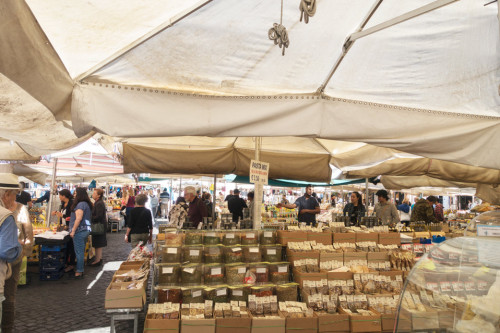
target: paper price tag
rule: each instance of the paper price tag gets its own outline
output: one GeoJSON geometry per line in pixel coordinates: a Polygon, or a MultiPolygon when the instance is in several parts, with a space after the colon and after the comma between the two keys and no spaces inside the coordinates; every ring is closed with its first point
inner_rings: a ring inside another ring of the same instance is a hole
{"type": "Polygon", "coordinates": [[[246,236],[246,238],[250,239],[254,239],[255,238],[255,234],[253,233],[247,233],[246,236]]]}
{"type": "Polygon", "coordinates": [[[284,273],[288,272],[288,266],[278,266],[278,272],[280,273],[284,273]]]}
{"type": "Polygon", "coordinates": [[[220,289],[216,291],[216,295],[219,296],[227,295],[226,294],[226,289],[220,289]]]}
{"type": "Polygon", "coordinates": [[[222,272],[221,268],[212,268],[211,271],[211,275],[218,275],[222,274],[222,272]]]}
{"type": "Polygon", "coordinates": [[[264,232],[264,237],[267,238],[272,238],[273,233],[271,232],[264,232]]]}
{"type": "Polygon", "coordinates": [[[190,274],[193,274],[195,270],[194,268],[184,268],[184,271],[190,274]]]}
{"type": "Polygon", "coordinates": [[[179,249],[176,248],[168,248],[167,251],[168,254],[177,254],[177,250],[179,249]]]}
{"type": "Polygon", "coordinates": [[[259,248],[255,247],[251,248],[249,250],[250,253],[257,253],[259,252],[259,248]]]}
{"type": "Polygon", "coordinates": [[[235,248],[232,248],[232,252],[240,252],[242,249],[239,247],[235,248]]]}
{"type": "Polygon", "coordinates": [[[244,267],[240,267],[242,268],[238,268],[238,274],[245,274],[246,272],[246,268],[244,267]]]}
{"type": "Polygon", "coordinates": [[[200,254],[200,250],[190,250],[190,256],[199,256],[200,254]]]}
{"type": "Polygon", "coordinates": [[[214,237],[217,235],[214,233],[207,233],[206,236],[210,237],[214,237]]]}
{"type": "Polygon", "coordinates": [[[202,295],[202,291],[198,290],[200,291],[194,291],[192,294],[193,297],[200,297],[202,295]]]}
{"type": "Polygon", "coordinates": [[[162,274],[172,274],[173,272],[173,267],[163,267],[162,270],[162,274]]]}
{"type": "Polygon", "coordinates": [[[232,294],[234,295],[232,296],[241,296],[239,297],[243,296],[243,291],[241,290],[233,290],[232,294]]]}
{"type": "Polygon", "coordinates": [[[267,272],[266,268],[257,268],[256,271],[256,273],[261,274],[265,273],[267,272]]]}
{"type": "Polygon", "coordinates": [[[226,234],[226,238],[229,239],[234,239],[235,237],[236,236],[232,233],[228,233],[230,234],[226,234]]]}
{"type": "Polygon", "coordinates": [[[276,255],[277,251],[276,253],[276,249],[268,249],[267,252],[268,255],[276,255]]]}

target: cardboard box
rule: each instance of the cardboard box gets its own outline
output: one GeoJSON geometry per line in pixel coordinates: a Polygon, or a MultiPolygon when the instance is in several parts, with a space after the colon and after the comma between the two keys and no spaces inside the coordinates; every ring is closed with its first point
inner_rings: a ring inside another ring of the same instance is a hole
{"type": "Polygon", "coordinates": [[[332,332],[341,333],[345,333],[350,332],[350,328],[349,315],[345,314],[331,314],[319,315],[315,314],[318,318],[318,333],[328,333],[332,332]]]}
{"type": "Polygon", "coordinates": [[[431,234],[427,231],[423,232],[414,232],[413,237],[415,239],[419,240],[421,238],[431,238],[430,235],[431,234]]]}
{"type": "Polygon", "coordinates": [[[354,275],[354,273],[350,272],[328,272],[327,275],[327,279],[330,280],[352,280],[354,275]]]}
{"type": "MultiPolygon", "coordinates": [[[[430,310],[425,312],[421,311],[415,311],[409,312],[410,317],[411,315],[412,330],[435,330],[439,329],[439,323],[438,312],[430,310]]],[[[408,312],[407,310],[401,309],[401,313],[408,312]]]]}
{"type": "Polygon", "coordinates": [[[400,234],[396,232],[391,232],[393,233],[379,233],[378,243],[384,245],[401,245],[401,239],[400,234]]]}
{"type": "Polygon", "coordinates": [[[251,333],[252,318],[216,318],[216,333],[251,333]]]}
{"type": "Polygon", "coordinates": [[[356,235],[355,238],[357,243],[360,242],[373,242],[378,243],[379,239],[379,233],[374,233],[376,232],[370,233],[361,233],[359,232],[354,234],[356,235]]]}
{"type": "Polygon", "coordinates": [[[179,322],[181,322],[177,319],[150,319],[146,318],[144,325],[144,331],[152,331],[160,333],[172,333],[179,332],[179,322]]]}
{"type": "MultiPolygon", "coordinates": [[[[407,311],[402,311],[397,315],[395,325],[398,333],[399,332],[411,332],[412,330],[412,324],[411,317],[407,311]]],[[[394,332],[393,328],[392,330],[391,328],[391,332],[394,332]]]]}
{"type": "Polygon", "coordinates": [[[304,273],[300,272],[295,268],[293,269],[293,273],[294,281],[297,282],[301,287],[302,285],[304,280],[318,281],[322,279],[327,279],[327,273],[326,271],[322,271],[318,273],[304,273]]]}
{"type": "Polygon", "coordinates": [[[312,232],[308,232],[307,235],[307,240],[310,241],[316,241],[316,243],[321,243],[325,245],[332,245],[333,241],[332,236],[332,232],[328,231],[327,231],[320,233],[312,232]]]}
{"type": "MultiPolygon", "coordinates": [[[[351,332],[355,333],[364,332],[381,332],[382,328],[381,323],[381,315],[371,308],[370,310],[375,313],[373,316],[364,316],[357,314],[349,314],[350,324],[350,328],[351,332]]],[[[340,308],[339,312],[343,314],[348,314],[340,308]]]]}
{"type": "Polygon", "coordinates": [[[215,323],[215,319],[181,319],[181,333],[215,333],[216,324],[215,323]]]}
{"type": "Polygon", "coordinates": [[[317,316],[312,318],[286,318],[286,333],[297,333],[298,330],[302,333],[318,333],[318,320],[317,316]]]}
{"type": "MultiPolygon", "coordinates": [[[[439,327],[441,329],[448,329],[453,330],[454,326],[455,316],[455,312],[450,310],[446,310],[442,311],[438,311],[439,327]]],[[[457,312],[457,320],[461,318],[461,314],[457,312]]]]}
{"type": "Polygon", "coordinates": [[[341,252],[337,253],[333,253],[321,252],[320,255],[320,260],[318,261],[323,262],[335,260],[338,261],[343,262],[343,260],[344,254],[341,252]]]}
{"type": "Polygon", "coordinates": [[[126,262],[122,262],[118,270],[126,270],[137,269],[141,268],[145,261],[124,261],[126,262]]]}
{"type": "Polygon", "coordinates": [[[391,280],[396,280],[396,276],[400,276],[403,277],[403,271],[398,270],[395,270],[391,271],[381,271],[380,270],[379,275],[384,276],[390,276],[391,278],[391,280]]]}
{"type": "Polygon", "coordinates": [[[344,266],[347,262],[354,261],[363,260],[367,260],[367,252],[344,252],[344,266]]]}
{"type": "Polygon", "coordinates": [[[319,267],[320,252],[318,251],[306,251],[302,252],[292,251],[291,250],[287,248],[286,253],[287,257],[287,261],[291,263],[293,267],[293,264],[295,260],[309,259],[314,259],[318,260],[318,265],[319,267]]]}
{"type": "Polygon", "coordinates": [[[278,230],[277,234],[278,236],[278,241],[281,245],[285,246],[290,242],[300,242],[307,241],[307,233],[303,231],[292,231],[278,230]]]}
{"type": "Polygon", "coordinates": [[[381,314],[382,331],[390,332],[394,332],[396,320],[396,314],[381,314]]]}
{"type": "MultiPolygon", "coordinates": [[[[285,333],[286,323],[286,319],[280,315],[280,318],[272,319],[264,318],[260,318],[252,317],[252,324],[251,333],[285,333]]],[[[199,333],[198,331],[194,333],[199,333]]]]}
{"type": "Polygon", "coordinates": [[[333,233],[333,242],[336,243],[355,243],[356,241],[356,233],[333,233]]]}
{"type": "Polygon", "coordinates": [[[388,252],[368,252],[367,254],[367,258],[368,262],[382,262],[389,261],[389,256],[388,252]]]}
{"type": "Polygon", "coordinates": [[[138,289],[114,290],[109,289],[113,286],[125,286],[130,284],[129,282],[125,282],[121,283],[117,282],[115,283],[111,283],[106,290],[105,297],[105,309],[122,308],[142,308],[146,301],[146,293],[144,288],[138,289]]]}

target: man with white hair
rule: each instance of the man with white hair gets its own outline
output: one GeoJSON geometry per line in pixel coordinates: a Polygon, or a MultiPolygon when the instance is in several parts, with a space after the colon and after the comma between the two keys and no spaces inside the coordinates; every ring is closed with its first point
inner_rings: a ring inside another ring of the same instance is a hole
{"type": "Polygon", "coordinates": [[[208,216],[206,205],[202,201],[196,194],[196,189],[192,186],[187,186],[184,190],[184,196],[185,200],[189,203],[188,213],[189,219],[192,223],[193,227],[198,228],[199,224],[203,222],[203,218],[208,216]]]}
{"type": "Polygon", "coordinates": [[[15,200],[16,196],[20,189],[17,176],[9,173],[0,173],[0,320],[1,322],[3,312],[2,305],[5,298],[4,295],[4,291],[5,281],[11,277],[11,263],[17,260],[22,254],[22,247],[18,240],[18,228],[14,217],[13,212],[17,207],[15,200]]]}

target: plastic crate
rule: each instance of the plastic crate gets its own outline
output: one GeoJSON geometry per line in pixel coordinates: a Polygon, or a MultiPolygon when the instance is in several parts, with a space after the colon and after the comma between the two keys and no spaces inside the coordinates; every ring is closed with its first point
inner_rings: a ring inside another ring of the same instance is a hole
{"type": "Polygon", "coordinates": [[[59,271],[63,269],[64,267],[64,262],[56,261],[46,261],[44,262],[40,262],[40,272],[50,272],[59,271]]]}
{"type": "Polygon", "coordinates": [[[66,249],[66,244],[62,245],[56,245],[52,246],[44,245],[41,246],[41,251],[44,252],[58,252],[63,250],[66,249]]]}
{"type": "Polygon", "coordinates": [[[64,274],[64,270],[59,270],[61,271],[40,271],[40,275],[39,276],[41,281],[52,281],[59,280],[64,274]]]}
{"type": "Polygon", "coordinates": [[[60,251],[58,252],[41,252],[39,259],[41,261],[58,261],[60,260],[65,261],[66,255],[65,251],[60,251]]]}

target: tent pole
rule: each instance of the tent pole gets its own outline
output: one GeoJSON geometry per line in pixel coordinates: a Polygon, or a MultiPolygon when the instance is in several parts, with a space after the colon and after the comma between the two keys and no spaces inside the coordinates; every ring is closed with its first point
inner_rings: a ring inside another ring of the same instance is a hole
{"type": "Polygon", "coordinates": [[[341,186],[341,190],[342,206],[342,210],[345,206],[344,199],[344,193],[343,186],[341,186]]]}
{"type": "MultiPolygon", "coordinates": [[[[261,229],[261,211],[263,191],[263,185],[258,183],[254,184],[254,194],[253,221],[253,225],[255,230],[261,229]]],[[[262,137],[255,137],[255,160],[258,161],[260,160],[260,155],[262,137]]]]}
{"type": "Polygon", "coordinates": [[[368,178],[365,178],[365,192],[366,190],[365,199],[366,203],[365,204],[365,208],[368,209],[369,205],[369,195],[368,182],[368,178]]]}
{"type": "Polygon", "coordinates": [[[57,168],[58,158],[54,158],[54,162],[53,166],[52,177],[51,185],[50,194],[49,200],[47,204],[46,217],[46,226],[49,227],[50,225],[51,216],[52,210],[52,204],[54,200],[55,195],[57,194],[56,191],[55,184],[56,186],[56,178],[57,168]]]}
{"type": "Polygon", "coordinates": [[[218,175],[214,174],[214,180],[213,195],[213,199],[212,197],[213,202],[212,213],[212,217],[213,225],[215,225],[215,216],[216,200],[217,180],[217,176],[218,175]]]}
{"type": "Polygon", "coordinates": [[[181,196],[182,182],[182,176],[180,176],[179,185],[179,198],[181,196]]]}

